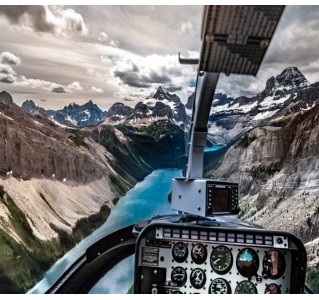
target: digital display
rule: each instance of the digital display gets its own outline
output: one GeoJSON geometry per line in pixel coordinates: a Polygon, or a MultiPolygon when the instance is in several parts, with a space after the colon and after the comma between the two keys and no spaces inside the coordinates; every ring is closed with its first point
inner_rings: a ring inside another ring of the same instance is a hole
{"type": "Polygon", "coordinates": [[[213,202],[214,212],[228,212],[229,210],[229,194],[230,190],[228,189],[213,188],[213,202]]]}

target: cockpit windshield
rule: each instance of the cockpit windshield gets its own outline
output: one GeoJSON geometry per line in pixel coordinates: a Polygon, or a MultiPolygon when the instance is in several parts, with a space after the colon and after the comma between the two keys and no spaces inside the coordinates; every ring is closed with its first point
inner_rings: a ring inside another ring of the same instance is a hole
{"type": "Polygon", "coordinates": [[[319,41],[316,34],[319,8],[315,6],[227,5],[188,6],[80,5],[0,5],[0,12],[0,169],[0,293],[89,293],[93,294],[140,293],[166,294],[191,293],[229,294],[234,293],[306,293],[319,292],[318,162],[319,102],[317,66],[319,41]]]}

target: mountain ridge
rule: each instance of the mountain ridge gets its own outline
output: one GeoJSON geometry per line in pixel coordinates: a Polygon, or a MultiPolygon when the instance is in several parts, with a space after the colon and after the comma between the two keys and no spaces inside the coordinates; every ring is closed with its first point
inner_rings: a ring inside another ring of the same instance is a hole
{"type": "Polygon", "coordinates": [[[102,111],[96,104],[95,105],[91,99],[88,102],[82,105],[79,105],[73,102],[67,106],[62,109],[58,110],[47,110],[45,111],[57,121],[64,124],[71,125],[78,127],[82,127],[95,125],[102,121],[105,117],[107,113],[106,111],[102,111]]]}

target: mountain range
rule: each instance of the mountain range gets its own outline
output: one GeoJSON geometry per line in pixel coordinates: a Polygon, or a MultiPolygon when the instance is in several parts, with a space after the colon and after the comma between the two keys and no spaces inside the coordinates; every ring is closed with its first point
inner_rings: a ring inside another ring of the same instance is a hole
{"type": "MultiPolygon", "coordinates": [[[[250,98],[243,96],[235,98],[235,99],[224,94],[216,94],[213,101],[209,119],[209,131],[211,143],[223,144],[227,144],[237,139],[243,134],[251,129],[266,123],[269,120],[303,110],[304,111],[309,109],[318,103],[317,99],[313,93],[317,93],[315,85],[311,85],[302,73],[295,67],[289,67],[280,74],[275,77],[274,76],[268,79],[264,90],[257,95],[250,98]]],[[[188,109],[192,106],[194,96],[191,94],[186,105],[188,109]]]]}
{"type": "MultiPolygon", "coordinates": [[[[243,96],[233,98],[221,93],[214,95],[208,126],[208,145],[227,144],[237,139],[246,132],[265,123],[269,120],[302,110],[307,110],[314,106],[317,102],[314,96],[316,84],[311,85],[297,67],[289,67],[280,74],[269,78],[265,85],[265,89],[255,96],[250,98],[243,96]]],[[[46,110],[58,122],[79,127],[94,125],[101,123],[112,125],[126,124],[134,127],[147,126],[158,120],[167,120],[188,132],[190,124],[194,94],[189,97],[185,106],[177,95],[168,93],[159,87],[153,96],[139,102],[132,108],[120,102],[113,104],[107,112],[103,112],[91,101],[81,106],[73,103],[60,110],[46,110]]],[[[33,113],[37,108],[32,101],[28,100],[21,106],[27,111],[33,113]]]]}
{"type": "MultiPolygon", "coordinates": [[[[0,252],[2,256],[0,265],[0,288],[0,292],[23,292],[32,286],[55,260],[82,238],[104,222],[120,196],[124,194],[155,168],[182,168],[185,163],[185,155],[191,118],[189,114],[194,96],[190,95],[188,103],[184,105],[178,96],[168,93],[160,87],[152,96],[137,103],[133,108],[117,102],[105,113],[90,101],[83,105],[71,104],[58,111],[46,111],[31,100],[26,100],[20,108],[6,91],[0,93],[0,142],[0,252]]],[[[314,265],[317,259],[313,254],[319,247],[317,242],[310,242],[319,234],[318,166],[319,83],[310,84],[296,67],[285,69],[279,76],[268,78],[264,90],[253,98],[241,97],[234,99],[224,94],[215,94],[209,120],[209,144],[228,144],[217,153],[218,157],[206,156],[206,172],[208,176],[239,182],[241,199],[241,217],[268,227],[286,229],[295,233],[309,244],[309,259],[314,265]]]]}

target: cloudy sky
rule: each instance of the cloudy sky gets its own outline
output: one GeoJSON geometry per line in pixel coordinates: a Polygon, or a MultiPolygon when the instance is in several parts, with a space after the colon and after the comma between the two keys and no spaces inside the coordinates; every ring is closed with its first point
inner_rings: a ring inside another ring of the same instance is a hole
{"type": "MultiPolygon", "coordinates": [[[[91,99],[103,109],[108,109],[114,102],[121,101],[131,106],[151,95],[160,86],[172,93],[178,94],[184,103],[193,90],[196,77],[196,67],[178,64],[178,52],[187,57],[197,57],[201,46],[200,37],[202,6],[41,6],[21,6],[0,6],[0,91],[5,90],[12,94],[15,102],[20,104],[27,99],[32,99],[36,104],[46,108],[61,108],[71,102],[82,104],[91,99]]],[[[297,66],[311,83],[319,81],[319,36],[317,30],[319,26],[319,6],[287,6],[273,40],[257,77],[232,75],[228,77],[221,75],[217,90],[234,97],[243,95],[252,96],[262,91],[268,78],[282,72],[286,67],[297,66]]]]}

